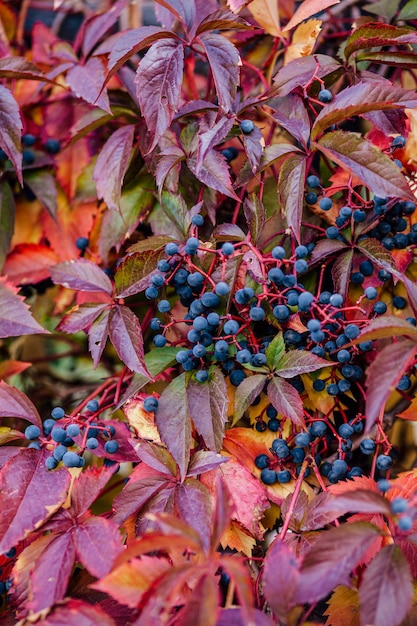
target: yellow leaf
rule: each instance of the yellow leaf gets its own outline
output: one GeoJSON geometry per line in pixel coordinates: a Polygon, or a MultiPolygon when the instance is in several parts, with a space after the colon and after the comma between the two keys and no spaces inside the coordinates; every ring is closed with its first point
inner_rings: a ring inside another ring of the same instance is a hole
{"type": "Polygon", "coordinates": [[[281,33],[280,21],[278,9],[278,0],[253,0],[248,7],[253,16],[261,27],[269,34],[275,37],[279,37],[281,33]]]}
{"type": "Polygon", "coordinates": [[[256,540],[236,521],[232,521],[230,526],[224,533],[222,537],[221,543],[224,549],[227,545],[230,549],[235,549],[249,557],[252,557],[252,551],[256,544],[256,540]]]}
{"type": "Polygon", "coordinates": [[[292,41],[285,53],[284,60],[284,65],[288,64],[290,61],[309,55],[312,51],[316,42],[321,29],[322,20],[312,19],[302,23],[296,28],[293,34],[292,41]]]}
{"type": "Polygon", "coordinates": [[[134,428],[138,437],[157,443],[161,443],[161,442],[158,430],[155,424],[154,414],[146,411],[143,408],[143,400],[131,400],[122,408],[127,417],[130,425],[134,428]]]}
{"type": "Polygon", "coordinates": [[[3,445],[17,439],[25,439],[25,438],[24,434],[17,430],[12,429],[8,427],[0,427],[0,445],[3,445]]]}
{"type": "Polygon", "coordinates": [[[328,607],[325,613],[327,617],[326,626],[360,626],[359,609],[359,600],[358,591],[340,584],[335,590],[327,603],[328,607]]]}

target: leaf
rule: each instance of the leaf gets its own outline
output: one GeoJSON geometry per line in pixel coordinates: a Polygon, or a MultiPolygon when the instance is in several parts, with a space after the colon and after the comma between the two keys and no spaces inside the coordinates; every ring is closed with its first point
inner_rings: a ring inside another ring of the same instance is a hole
{"type": "Polygon", "coordinates": [[[31,314],[28,307],[24,302],[24,298],[18,295],[16,290],[10,285],[8,285],[4,278],[0,278],[0,338],[13,337],[32,334],[48,334],[47,330],[41,327],[31,314]]]}
{"type": "Polygon", "coordinates": [[[220,9],[209,13],[200,23],[196,31],[196,36],[206,31],[235,29],[244,30],[252,29],[253,26],[241,18],[230,11],[224,9],[220,9]]]}
{"type": "Polygon", "coordinates": [[[21,134],[23,127],[18,104],[9,90],[0,84],[0,146],[12,162],[16,172],[19,182],[23,187],[22,170],[21,134]]]}
{"type": "Polygon", "coordinates": [[[322,21],[318,19],[309,19],[309,20],[298,25],[292,36],[291,43],[286,50],[284,58],[284,65],[295,59],[309,55],[313,50],[321,31],[322,21]]]}
{"type": "Polygon", "coordinates": [[[290,547],[278,537],[273,542],[268,549],[264,563],[263,574],[264,591],[267,602],[279,620],[285,622],[287,614],[293,605],[292,599],[300,574],[300,561],[290,547]]]}
{"type": "Polygon", "coordinates": [[[24,180],[24,184],[30,188],[39,201],[53,218],[55,218],[57,207],[57,190],[55,177],[49,172],[41,170],[34,171],[36,172],[25,171],[24,180]]]}
{"type": "Polygon", "coordinates": [[[266,214],[265,209],[261,201],[256,194],[252,193],[250,196],[245,198],[243,205],[244,214],[247,222],[253,243],[257,244],[260,235],[264,227],[266,220],[266,214]]]}
{"type": "Polygon", "coordinates": [[[164,211],[180,233],[186,238],[190,222],[189,211],[186,202],[181,194],[174,194],[164,190],[161,195],[161,204],[164,211]]]}
{"type": "Polygon", "coordinates": [[[338,240],[331,240],[326,238],[317,242],[317,243],[311,254],[311,260],[314,264],[347,248],[347,246],[345,242],[338,240]]]}
{"type": "Polygon", "coordinates": [[[375,15],[383,17],[385,22],[390,22],[399,9],[400,0],[378,0],[372,4],[367,4],[363,6],[366,11],[375,15]]]}
{"type": "Polygon", "coordinates": [[[369,142],[355,133],[338,130],[324,135],[315,145],[326,156],[358,178],[375,194],[398,197],[411,200],[413,196],[404,177],[392,160],[369,142]]]}
{"type": "MultiPolygon", "coordinates": [[[[144,291],[151,283],[152,276],[158,273],[157,268],[158,262],[162,259],[166,259],[166,255],[163,246],[156,246],[155,249],[149,249],[143,252],[131,254],[125,257],[116,270],[115,280],[116,289],[118,298],[124,298],[144,291]]],[[[149,242],[152,243],[152,238],[149,238],[149,242]]]]}
{"type": "MultiPolygon", "coordinates": [[[[246,616],[242,615],[242,610],[239,608],[222,608],[216,626],[247,626],[246,616]]],[[[251,612],[253,626],[274,626],[274,623],[269,615],[257,609],[253,609],[251,612]]],[[[236,3],[239,0],[229,0],[229,3],[234,2],[236,3]]],[[[304,626],[308,626],[306,622],[304,626]]]]}
{"type": "Polygon", "coordinates": [[[278,190],[281,206],[281,210],[285,216],[288,225],[292,230],[298,242],[300,241],[300,235],[301,221],[304,199],[304,190],[307,156],[295,154],[288,157],[284,162],[280,170],[278,184],[278,190]]]}
{"type": "Polygon", "coordinates": [[[185,27],[188,32],[191,30],[194,24],[195,16],[195,0],[156,0],[157,4],[159,4],[165,8],[173,14],[185,27]]]}
{"type": "Polygon", "coordinates": [[[295,604],[313,603],[327,596],[336,586],[341,584],[348,585],[351,572],[361,559],[367,549],[380,533],[379,529],[365,522],[346,524],[321,532],[302,562],[301,572],[293,598],[295,604]]]}
{"type": "Polygon", "coordinates": [[[282,332],[279,332],[272,340],[268,345],[265,351],[265,354],[267,358],[267,365],[270,370],[275,370],[280,362],[285,353],[285,344],[282,332]]]}
{"type": "Polygon", "coordinates": [[[410,569],[407,561],[400,548],[394,544],[384,546],[372,560],[364,572],[359,592],[361,622],[365,624],[375,624],[375,626],[398,626],[406,616],[412,604],[413,592],[410,569]]]}
{"type": "Polygon", "coordinates": [[[310,122],[308,114],[302,98],[297,94],[290,93],[284,97],[273,100],[274,108],[273,118],[278,121],[279,125],[284,128],[305,147],[307,147],[310,135],[310,122]]]}
{"type": "Polygon", "coordinates": [[[250,134],[243,134],[243,142],[246,154],[247,155],[252,172],[254,173],[258,170],[264,149],[265,143],[261,130],[255,125],[253,129],[250,134]]]}
{"type": "Polygon", "coordinates": [[[172,477],[176,477],[177,469],[172,457],[166,449],[161,446],[145,441],[141,441],[135,449],[141,461],[158,472],[172,477]]]}
{"type": "Polygon", "coordinates": [[[191,526],[199,535],[206,554],[209,554],[211,531],[212,503],[208,489],[200,482],[193,478],[187,478],[183,483],[178,485],[175,491],[175,506],[179,516],[182,520],[191,526]]]}
{"type": "Polygon", "coordinates": [[[319,54],[299,58],[292,61],[280,69],[274,77],[274,91],[278,96],[283,97],[287,95],[295,89],[299,87],[304,87],[314,77],[322,78],[341,69],[340,63],[330,56],[319,54]]]}
{"type": "Polygon", "coordinates": [[[416,19],[417,15],[417,4],[416,0],[409,0],[402,8],[398,16],[398,20],[403,20],[416,19]]]}
{"type": "Polygon", "coordinates": [[[223,142],[234,125],[234,120],[231,118],[223,117],[218,121],[209,129],[199,133],[198,140],[197,164],[196,166],[197,172],[200,168],[207,153],[217,145],[223,142]]]}
{"type": "Polygon", "coordinates": [[[410,405],[404,410],[400,413],[397,414],[397,418],[398,417],[402,419],[413,421],[417,421],[417,397],[414,397],[410,405]]]}
{"type": "Polygon", "coordinates": [[[15,245],[7,257],[3,270],[9,281],[15,285],[22,285],[39,282],[48,279],[50,275],[50,268],[56,264],[59,259],[53,250],[47,245],[41,244],[23,243],[15,245]]]}
{"type": "Polygon", "coordinates": [[[326,499],[322,505],[316,509],[316,512],[323,512],[330,511],[339,512],[340,517],[350,512],[371,513],[379,513],[390,516],[391,512],[390,504],[387,499],[379,493],[375,493],[364,489],[356,489],[355,491],[351,491],[326,499]]]}
{"type": "Polygon", "coordinates": [[[161,438],[167,446],[179,468],[181,479],[185,478],[189,460],[191,437],[191,426],[187,403],[185,402],[186,394],[186,389],[185,374],[181,374],[174,379],[162,392],[159,399],[158,409],[155,415],[156,421],[161,438]]]}
{"type": "Polygon", "coordinates": [[[208,382],[200,383],[191,378],[187,384],[186,393],[186,399],[188,406],[189,415],[193,421],[197,431],[204,440],[205,445],[210,451],[218,452],[221,448],[224,435],[225,427],[228,417],[228,396],[224,375],[218,367],[212,369],[208,382]]]}
{"type": "Polygon", "coordinates": [[[62,318],[57,327],[57,330],[68,333],[75,333],[89,328],[96,318],[106,309],[108,305],[102,303],[96,304],[90,303],[86,303],[79,306],[77,305],[62,318]]]}
{"type": "Polygon", "coordinates": [[[32,365],[30,362],[12,360],[10,359],[4,359],[0,364],[0,380],[8,378],[17,374],[19,374],[25,370],[32,365]]]}
{"type": "Polygon", "coordinates": [[[111,342],[116,350],[119,357],[126,366],[131,370],[140,374],[150,377],[145,364],[144,357],[144,350],[142,333],[139,321],[135,314],[129,308],[122,305],[116,306],[111,309],[109,319],[109,337],[111,342]]]}
{"type": "Polygon", "coordinates": [[[305,20],[323,11],[329,7],[339,3],[340,0],[304,0],[295,12],[283,30],[286,31],[290,30],[305,20]]]}
{"type": "Polygon", "coordinates": [[[386,403],[390,394],[395,388],[404,371],[415,357],[416,349],[416,342],[411,340],[403,340],[385,346],[378,354],[375,360],[368,366],[366,374],[366,385],[367,389],[366,400],[366,433],[370,430],[378,418],[386,403]]]}
{"type": "Polygon", "coordinates": [[[184,624],[198,624],[203,623],[207,626],[217,626],[217,616],[219,600],[219,594],[218,585],[210,570],[207,573],[200,577],[194,588],[191,596],[179,614],[179,623],[184,624]]]}
{"type": "Polygon", "coordinates": [[[96,516],[91,516],[79,523],[73,531],[75,548],[76,550],[77,558],[92,575],[98,578],[106,575],[111,569],[115,560],[123,549],[120,532],[117,524],[111,520],[96,516]],[[103,545],[105,545],[105,551],[103,551],[103,545]]]}
{"type": "Polygon", "coordinates": [[[193,454],[188,468],[187,475],[189,477],[196,476],[210,470],[214,469],[220,465],[228,461],[230,457],[223,456],[210,451],[198,450],[193,454]]]}
{"type": "Polygon", "coordinates": [[[359,615],[359,604],[358,591],[343,585],[339,585],[333,592],[330,599],[325,602],[328,606],[324,614],[327,617],[326,626],[361,626],[359,615]]]}
{"type": "Polygon", "coordinates": [[[131,154],[134,136],[135,127],[132,125],[125,125],[113,132],[104,145],[98,156],[94,170],[93,177],[96,183],[98,197],[103,199],[109,208],[115,210],[120,210],[121,189],[123,181],[129,162],[131,154]]]}
{"type": "Polygon", "coordinates": [[[88,56],[94,47],[106,32],[113,26],[128,3],[128,0],[118,0],[107,10],[102,13],[94,15],[84,23],[84,29],[82,41],[82,50],[84,57],[88,56]]]}
{"type": "Polygon", "coordinates": [[[345,299],[347,295],[348,289],[351,283],[351,272],[354,253],[354,249],[348,249],[335,259],[332,270],[332,276],[334,284],[334,288],[336,292],[341,294],[345,299]]]}
{"type": "MultiPolygon", "coordinates": [[[[1,471],[0,476],[0,552],[4,553],[37,528],[57,510],[66,497],[70,479],[70,475],[66,469],[59,469],[54,472],[47,472],[45,465],[45,458],[50,454],[31,449],[24,449],[8,461],[1,471]],[[42,494],[41,498],[33,497],[34,493],[42,494]]],[[[3,388],[5,383],[0,383],[3,388]]]]}
{"type": "Polygon", "coordinates": [[[81,517],[91,506],[96,500],[109,481],[115,470],[111,467],[87,467],[73,482],[71,492],[71,513],[77,517],[81,517]]]}
{"type": "Polygon", "coordinates": [[[40,71],[38,67],[23,57],[19,57],[8,57],[0,59],[0,77],[5,78],[15,78],[50,82],[44,74],[40,71]]]}
{"type": "Polygon", "coordinates": [[[8,183],[4,181],[0,186],[0,270],[3,268],[6,257],[10,249],[10,246],[14,231],[15,219],[15,205],[14,198],[8,183]]]}
{"type": "Polygon", "coordinates": [[[303,428],[305,428],[303,405],[299,394],[291,384],[281,378],[275,376],[268,384],[267,394],[272,404],[277,410],[280,413],[291,420],[295,424],[303,428]]]}
{"type": "Polygon", "coordinates": [[[274,0],[253,0],[249,4],[248,8],[251,13],[260,26],[265,30],[265,32],[275,37],[281,37],[281,30],[278,5],[274,0]]]}
{"type": "Polygon", "coordinates": [[[236,423],[243,415],[248,408],[261,392],[266,381],[266,376],[263,374],[257,374],[257,375],[246,377],[236,389],[234,403],[234,423],[236,423]]]}
{"type": "Polygon", "coordinates": [[[183,74],[184,50],[182,43],[173,39],[166,39],[155,42],[140,62],[136,75],[137,95],[142,114],[145,119],[148,130],[150,134],[151,142],[148,152],[152,151],[165,131],[169,128],[175,114],[179,107],[183,74]]]}
{"type": "Polygon", "coordinates": [[[37,622],[37,626],[96,626],[100,623],[100,626],[116,626],[116,622],[110,617],[98,606],[93,606],[89,603],[76,599],[71,599],[64,604],[56,605],[47,616],[37,622]]]}
{"type": "Polygon", "coordinates": [[[108,276],[94,263],[86,259],[81,258],[69,261],[58,264],[51,268],[51,278],[55,284],[59,284],[69,289],[87,292],[103,292],[111,295],[113,291],[112,283],[108,276]]]}
{"type": "Polygon", "coordinates": [[[367,326],[361,330],[360,336],[351,342],[355,343],[359,343],[370,340],[395,337],[406,336],[413,338],[417,341],[417,328],[406,320],[399,317],[386,315],[372,319],[367,326]]]}
{"type": "Polygon", "coordinates": [[[39,414],[36,408],[29,398],[20,390],[2,381],[0,383],[0,417],[11,417],[23,419],[41,428],[42,426],[42,422],[39,414]]]}
{"type": "Polygon", "coordinates": [[[104,310],[92,324],[88,332],[88,336],[89,350],[93,360],[94,368],[96,368],[99,362],[107,341],[108,336],[109,310],[104,310]]]}
{"type": "Polygon", "coordinates": [[[333,124],[337,124],[351,117],[374,111],[386,110],[403,107],[414,108],[417,104],[415,93],[412,91],[391,85],[381,81],[368,83],[360,82],[339,92],[333,99],[333,100],[324,106],[316,118],[311,131],[311,138],[313,139],[322,134],[324,130],[333,124]]]}
{"type": "Polygon", "coordinates": [[[344,57],[348,60],[353,53],[365,48],[372,48],[380,46],[386,46],[406,44],[417,44],[417,37],[416,32],[405,26],[399,27],[378,22],[370,22],[356,29],[347,40],[344,52],[344,57]]]}
{"type": "Polygon", "coordinates": [[[72,92],[75,96],[94,106],[98,107],[111,114],[109,99],[106,91],[101,88],[105,79],[105,75],[103,63],[99,57],[91,57],[83,64],[76,64],[66,73],[66,81],[72,92]]]}
{"type": "Polygon", "coordinates": [[[329,366],[329,361],[321,358],[307,351],[301,350],[294,350],[284,354],[277,365],[275,370],[277,375],[284,378],[292,378],[296,376],[318,370],[329,366]]]}
{"type": "Polygon", "coordinates": [[[203,47],[209,63],[213,78],[220,108],[224,113],[228,113],[232,109],[239,81],[239,69],[240,57],[238,51],[234,45],[223,36],[213,33],[203,33],[197,40],[203,47]]]}
{"type": "Polygon", "coordinates": [[[196,177],[202,183],[210,188],[220,192],[227,196],[239,201],[240,200],[233,190],[229,168],[225,159],[217,150],[210,150],[206,155],[201,167],[197,170],[197,161],[195,155],[187,159],[187,165],[190,170],[196,177]]]}
{"type": "Polygon", "coordinates": [[[413,68],[417,67],[417,55],[412,53],[402,52],[398,51],[394,52],[380,52],[367,51],[358,53],[357,57],[357,61],[369,61],[375,63],[380,63],[389,66],[401,66],[407,65],[407,67],[413,68]]]}

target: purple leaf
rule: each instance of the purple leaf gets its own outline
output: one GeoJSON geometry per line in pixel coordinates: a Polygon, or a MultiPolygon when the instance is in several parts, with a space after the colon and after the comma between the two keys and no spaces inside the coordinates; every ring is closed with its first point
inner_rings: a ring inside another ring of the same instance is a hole
{"type": "Polygon", "coordinates": [[[351,282],[351,272],[354,253],[353,249],[348,249],[337,257],[334,262],[332,269],[332,275],[335,291],[341,294],[345,299],[351,282]]]}
{"type": "Polygon", "coordinates": [[[21,134],[23,127],[20,115],[19,106],[10,91],[5,87],[0,84],[0,146],[12,162],[16,172],[19,182],[23,187],[22,170],[21,134]]]}
{"type": "Polygon", "coordinates": [[[14,233],[15,219],[15,204],[13,195],[9,184],[4,181],[0,186],[0,270],[3,268],[6,257],[10,249],[10,245],[14,233]]]}
{"type": "Polygon", "coordinates": [[[16,289],[6,283],[5,278],[0,278],[0,338],[12,337],[31,334],[46,334],[49,332],[41,327],[31,314],[28,307],[25,303],[23,297],[18,295],[16,289]]]}
{"type": "Polygon", "coordinates": [[[265,148],[261,160],[260,166],[258,171],[261,171],[267,167],[271,165],[276,161],[286,155],[293,153],[302,153],[296,146],[290,144],[282,143],[277,143],[279,144],[274,144],[265,148]]]}
{"type": "Polygon", "coordinates": [[[257,375],[246,377],[236,389],[234,401],[234,421],[237,422],[242,416],[255,399],[261,392],[266,380],[266,376],[262,374],[257,374],[257,375]]]}
{"type": "Polygon", "coordinates": [[[317,243],[311,254],[311,262],[316,263],[347,248],[347,246],[345,242],[338,240],[332,240],[327,238],[319,241],[317,243]]]}
{"type": "Polygon", "coordinates": [[[109,322],[109,337],[121,361],[131,370],[151,378],[144,361],[144,351],[142,333],[138,318],[130,309],[122,305],[116,306],[110,311],[109,322]]]}
{"type": "Polygon", "coordinates": [[[41,204],[42,204],[51,216],[54,219],[56,215],[57,205],[57,190],[55,177],[49,172],[38,169],[34,172],[29,172],[25,171],[24,182],[32,191],[41,204]]]}
{"type": "Polygon", "coordinates": [[[151,137],[151,143],[148,152],[152,151],[163,134],[168,129],[175,114],[179,107],[183,74],[184,50],[182,43],[172,39],[163,39],[155,43],[148,51],[140,62],[135,79],[137,86],[137,94],[141,110],[151,137]]]}
{"type": "Polygon", "coordinates": [[[88,103],[104,110],[108,113],[111,113],[110,105],[107,93],[108,91],[101,89],[105,79],[105,75],[103,63],[99,57],[90,57],[84,65],[78,64],[74,65],[67,73],[66,78],[67,83],[74,95],[88,103]]]}
{"type": "Polygon", "coordinates": [[[113,132],[104,145],[97,159],[93,176],[96,183],[98,196],[103,199],[109,208],[115,210],[120,210],[120,201],[122,184],[130,159],[134,136],[135,127],[132,125],[125,125],[113,132]]]}
{"type": "Polygon", "coordinates": [[[11,417],[23,419],[41,428],[42,426],[42,422],[39,414],[36,408],[27,396],[23,392],[16,388],[9,385],[5,381],[0,381],[0,417],[11,417]]]}
{"type": "Polygon", "coordinates": [[[244,232],[237,224],[224,223],[217,226],[214,231],[214,237],[219,241],[244,241],[246,236],[244,232]]]}
{"type": "Polygon", "coordinates": [[[193,156],[187,159],[187,163],[188,167],[198,180],[208,187],[236,200],[241,201],[235,193],[232,186],[232,182],[230,176],[230,171],[225,158],[217,150],[210,150],[206,155],[204,161],[197,170],[197,158],[193,156]]]}
{"type": "Polygon", "coordinates": [[[300,561],[291,548],[278,537],[274,541],[269,548],[264,562],[263,573],[264,593],[269,605],[279,620],[286,621],[287,614],[293,605],[292,599],[300,574],[300,561]]]}
{"type": "Polygon", "coordinates": [[[52,608],[48,615],[39,622],[39,626],[98,626],[116,626],[116,622],[97,606],[92,606],[91,604],[75,599],[71,599],[52,608]]]}
{"type": "Polygon", "coordinates": [[[77,558],[92,575],[99,578],[105,576],[111,569],[115,560],[123,549],[120,532],[118,526],[114,521],[97,516],[86,518],[86,520],[74,528],[73,535],[77,558]]]}
{"type": "Polygon", "coordinates": [[[192,101],[184,103],[179,109],[177,113],[174,117],[174,119],[178,119],[183,116],[193,115],[193,114],[202,112],[208,110],[218,111],[218,106],[214,103],[203,100],[192,100],[192,101]]]}
{"type": "MultiPolygon", "coordinates": [[[[222,608],[218,619],[215,626],[247,626],[246,615],[243,615],[241,608],[222,608]]],[[[255,608],[251,613],[252,622],[253,626],[275,626],[275,624],[267,614],[255,608]]]]}
{"type": "Polygon", "coordinates": [[[158,159],[155,170],[155,179],[158,189],[159,194],[161,194],[165,183],[165,181],[170,173],[174,172],[176,177],[179,175],[181,164],[181,162],[185,160],[185,155],[182,149],[178,147],[172,146],[170,148],[164,150],[158,155],[158,159]]]}
{"type": "Polygon", "coordinates": [[[357,339],[353,340],[353,343],[358,343],[365,341],[383,338],[387,338],[403,336],[408,336],[415,339],[417,342],[417,328],[405,319],[391,315],[393,316],[384,315],[373,320],[362,330],[360,335],[357,339]]]}
{"type": "Polygon", "coordinates": [[[193,454],[188,468],[187,475],[189,477],[196,476],[211,470],[228,461],[229,457],[218,454],[209,451],[199,450],[193,454]]]}
{"type": "Polygon", "coordinates": [[[245,218],[248,225],[251,236],[252,242],[256,244],[263,229],[266,221],[266,212],[262,202],[257,195],[253,193],[244,200],[243,207],[245,218]]]}
{"type": "Polygon", "coordinates": [[[292,61],[278,71],[274,78],[274,90],[279,96],[284,97],[297,88],[303,88],[313,77],[322,78],[338,70],[342,70],[341,64],[332,57],[320,54],[316,54],[299,58],[292,61]]]}
{"type": "Polygon", "coordinates": [[[50,82],[45,75],[41,72],[37,66],[33,64],[23,57],[8,57],[0,59],[0,78],[17,78],[50,82]]]}
{"type": "Polygon", "coordinates": [[[151,283],[151,279],[154,274],[158,273],[157,266],[159,260],[167,258],[163,247],[155,245],[154,250],[149,250],[139,253],[134,253],[126,257],[118,267],[115,276],[115,281],[117,293],[117,297],[124,298],[144,291],[151,283]]]}
{"type": "Polygon", "coordinates": [[[285,380],[276,376],[268,383],[267,394],[272,404],[277,410],[280,413],[291,420],[295,424],[303,428],[305,427],[303,407],[303,404],[299,394],[293,386],[285,380]]]}
{"type": "Polygon", "coordinates": [[[294,604],[314,603],[328,595],[339,584],[349,585],[350,576],[351,572],[363,557],[368,548],[380,533],[379,529],[367,523],[360,522],[352,524],[346,524],[321,532],[312,547],[303,560],[301,572],[293,598],[294,604]]]}
{"type": "Polygon", "coordinates": [[[195,18],[196,13],[195,0],[156,0],[157,3],[172,13],[185,27],[189,33],[192,29],[194,24],[195,18]]]}
{"type": "Polygon", "coordinates": [[[407,182],[397,166],[391,159],[372,144],[355,133],[339,130],[323,135],[315,145],[327,157],[353,175],[359,178],[371,191],[377,195],[398,197],[412,201],[414,197],[410,190],[407,182]]]}
{"type": "Polygon", "coordinates": [[[101,38],[116,22],[118,18],[128,3],[128,0],[119,0],[104,12],[98,15],[94,15],[84,23],[84,29],[82,43],[82,51],[84,56],[87,57],[94,47],[101,38]]]}
{"type": "Polygon", "coordinates": [[[197,171],[201,168],[206,155],[213,147],[224,141],[234,124],[233,118],[223,117],[209,129],[199,133],[198,140],[199,138],[197,157],[197,163],[196,167],[197,171]]]}
{"type": "Polygon", "coordinates": [[[279,98],[273,101],[274,109],[273,118],[277,120],[280,126],[284,128],[306,148],[310,137],[310,122],[308,114],[302,98],[296,94],[289,94],[285,97],[279,98]]]}
{"type": "Polygon", "coordinates": [[[203,437],[206,446],[209,450],[218,452],[221,448],[223,440],[225,428],[225,424],[228,418],[228,394],[224,376],[219,368],[214,368],[208,382],[204,383],[199,383],[191,378],[187,385],[186,396],[189,414],[194,423],[198,433],[203,437]]]}
{"type": "MultiPolygon", "coordinates": [[[[213,12],[207,14],[198,26],[196,33],[198,35],[206,31],[237,29],[242,30],[253,29],[252,25],[245,21],[240,17],[228,10],[223,9],[217,10],[214,9],[213,12]]],[[[206,0],[198,0],[204,9],[207,3],[206,0]]],[[[213,6],[217,9],[217,2],[212,1],[213,6]]],[[[201,19],[201,14],[198,10],[198,17],[201,19]]]]}
{"type": "Polygon", "coordinates": [[[105,310],[108,305],[100,303],[98,304],[90,303],[86,303],[75,307],[63,317],[57,327],[57,330],[68,333],[75,333],[84,330],[89,329],[94,320],[105,310]]]}
{"type": "Polygon", "coordinates": [[[59,284],[67,288],[79,291],[88,292],[104,292],[111,296],[113,290],[113,286],[111,281],[107,275],[94,263],[86,259],[80,258],[76,260],[65,261],[50,268],[51,277],[54,283],[59,284]]]}
{"type": "Polygon", "coordinates": [[[199,534],[206,553],[209,552],[210,545],[212,506],[212,502],[210,494],[207,488],[200,482],[193,478],[187,478],[182,484],[178,484],[175,491],[175,506],[179,517],[193,528],[199,534]]]}
{"type": "Polygon", "coordinates": [[[395,343],[389,344],[380,351],[377,356],[368,367],[366,374],[366,385],[367,389],[366,400],[366,431],[369,432],[382,411],[389,396],[394,389],[405,370],[414,359],[417,347],[415,341],[411,340],[402,340],[395,343]]]}
{"type": "Polygon", "coordinates": [[[329,500],[334,500],[333,496],[328,492],[321,492],[311,502],[307,502],[304,513],[301,526],[301,530],[305,532],[323,529],[330,523],[336,520],[341,515],[338,511],[333,510],[328,504],[329,500]]]}
{"type": "Polygon", "coordinates": [[[206,54],[211,70],[216,89],[220,109],[225,113],[229,112],[232,108],[239,82],[239,70],[240,56],[235,46],[222,35],[211,33],[204,33],[195,41],[202,45],[206,54]]]}
{"type": "Polygon", "coordinates": [[[165,474],[171,477],[175,477],[177,473],[176,465],[172,457],[168,451],[161,446],[144,440],[140,442],[138,446],[135,447],[137,454],[141,461],[161,474],[165,474]]]}
{"type": "Polygon", "coordinates": [[[383,46],[388,46],[402,44],[417,44],[417,34],[407,26],[399,27],[378,22],[371,22],[363,25],[356,29],[348,39],[344,51],[344,55],[347,61],[351,55],[358,50],[383,46]]]}
{"type": "Polygon", "coordinates": [[[110,467],[88,467],[75,479],[71,493],[71,514],[77,517],[81,517],[89,508],[93,504],[109,481],[114,472],[114,468],[110,467]]]}
{"type": "Polygon", "coordinates": [[[300,230],[304,199],[304,191],[307,156],[295,154],[287,158],[284,162],[280,170],[278,184],[278,189],[282,211],[286,218],[288,225],[292,230],[298,242],[300,242],[300,230]]]}
{"type": "Polygon", "coordinates": [[[356,490],[340,494],[328,498],[323,502],[321,506],[316,508],[316,512],[338,512],[338,517],[349,512],[370,513],[380,513],[390,516],[391,510],[389,502],[385,497],[378,493],[363,489],[356,490]]]}
{"type": "Polygon", "coordinates": [[[411,607],[413,595],[413,589],[410,570],[407,560],[399,547],[394,544],[383,546],[372,560],[364,572],[359,590],[360,610],[361,623],[366,624],[374,624],[378,626],[398,626],[406,616],[411,607]]]}
{"type": "Polygon", "coordinates": [[[321,369],[329,366],[329,361],[321,358],[307,351],[301,350],[297,350],[285,353],[279,361],[276,367],[276,374],[284,378],[292,378],[296,376],[321,369]]]}
{"type": "Polygon", "coordinates": [[[175,378],[170,384],[166,386],[160,395],[158,409],[155,415],[156,422],[161,438],[171,453],[178,466],[182,480],[185,478],[189,462],[191,439],[191,425],[187,402],[185,401],[186,395],[186,387],[185,374],[181,374],[175,378]]]}
{"type": "Polygon", "coordinates": [[[97,367],[106,344],[108,336],[109,310],[104,310],[92,324],[88,332],[88,336],[89,350],[91,354],[95,368],[97,367]]]}
{"type": "Polygon", "coordinates": [[[243,134],[243,142],[246,154],[248,158],[251,169],[253,173],[257,172],[260,164],[263,153],[264,147],[264,141],[263,136],[259,128],[255,126],[250,134],[243,134]]]}
{"type": "Polygon", "coordinates": [[[325,105],[320,112],[315,121],[311,131],[311,138],[314,139],[323,133],[325,129],[333,124],[337,124],[351,117],[378,110],[398,108],[413,108],[417,106],[417,100],[415,92],[398,87],[381,81],[380,83],[376,82],[368,83],[360,82],[355,85],[345,88],[334,97],[331,102],[325,105]]]}
{"type": "Polygon", "coordinates": [[[0,475],[0,552],[3,553],[13,547],[55,512],[66,498],[70,480],[70,473],[65,469],[59,469],[53,472],[48,472],[45,466],[45,459],[50,453],[29,449],[24,449],[17,455],[11,458],[2,469],[0,475]],[[42,494],[42,497],[33,497],[33,494],[42,494]]]}

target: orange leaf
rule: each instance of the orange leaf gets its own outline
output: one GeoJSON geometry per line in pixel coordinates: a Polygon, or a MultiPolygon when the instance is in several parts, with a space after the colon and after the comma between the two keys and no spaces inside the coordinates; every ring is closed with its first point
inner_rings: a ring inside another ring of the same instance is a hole
{"type": "Polygon", "coordinates": [[[269,34],[275,37],[277,37],[281,35],[280,19],[278,9],[278,2],[275,0],[254,0],[249,4],[248,8],[259,25],[269,34]]]}
{"type": "Polygon", "coordinates": [[[327,617],[326,626],[360,626],[359,607],[359,598],[357,588],[350,588],[343,585],[338,585],[327,602],[328,607],[325,613],[327,617]]]}
{"type": "Polygon", "coordinates": [[[5,360],[0,363],[0,381],[14,375],[18,374],[22,372],[32,365],[28,362],[11,360],[5,360]]]}
{"type": "Polygon", "coordinates": [[[285,65],[294,60],[311,54],[318,37],[321,30],[321,20],[311,19],[299,25],[294,32],[292,37],[292,41],[290,45],[286,50],[284,58],[284,65],[285,65]]]}
{"type": "Polygon", "coordinates": [[[398,414],[397,413],[397,417],[399,417],[402,419],[413,421],[417,421],[417,397],[414,397],[410,405],[405,410],[398,414]]]}
{"type": "Polygon", "coordinates": [[[57,263],[59,259],[53,250],[45,245],[28,243],[15,246],[11,253],[7,256],[3,271],[7,276],[9,281],[15,285],[22,284],[36,283],[49,277],[50,275],[49,268],[57,263]]]}

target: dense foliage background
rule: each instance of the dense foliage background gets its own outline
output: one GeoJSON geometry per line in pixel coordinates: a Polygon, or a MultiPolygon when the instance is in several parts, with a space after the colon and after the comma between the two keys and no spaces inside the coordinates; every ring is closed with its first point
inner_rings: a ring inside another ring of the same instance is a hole
{"type": "Polygon", "coordinates": [[[0,2],[0,418],[0,584],[2,625],[135,626],[309,626],[406,626],[417,622],[417,473],[415,467],[417,314],[416,213],[417,2],[379,1],[366,4],[349,0],[160,0],[145,3],[143,13],[128,2],[23,2],[0,2]]]}

